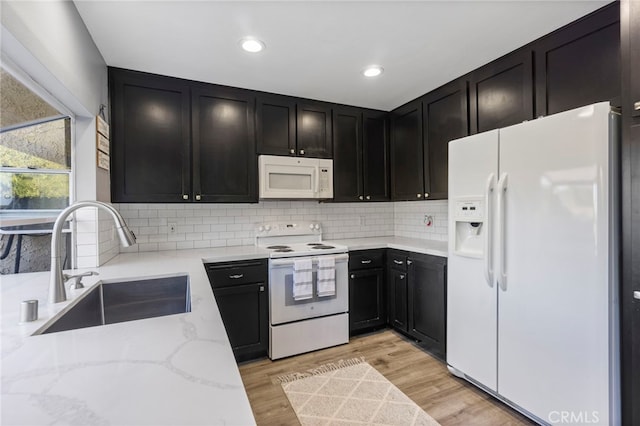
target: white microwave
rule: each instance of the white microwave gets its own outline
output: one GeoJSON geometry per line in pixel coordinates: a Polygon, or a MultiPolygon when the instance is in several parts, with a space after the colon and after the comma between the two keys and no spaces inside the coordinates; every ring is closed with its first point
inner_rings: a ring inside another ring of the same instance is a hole
{"type": "Polygon", "coordinates": [[[259,155],[259,199],[328,199],[333,198],[333,160],[327,159],[259,155]]]}

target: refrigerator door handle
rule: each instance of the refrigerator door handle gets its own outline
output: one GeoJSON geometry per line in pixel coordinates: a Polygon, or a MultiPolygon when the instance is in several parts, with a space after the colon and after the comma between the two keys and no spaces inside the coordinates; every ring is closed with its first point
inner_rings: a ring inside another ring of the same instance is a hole
{"type": "Polygon", "coordinates": [[[499,218],[498,230],[499,232],[499,268],[498,284],[503,291],[507,291],[506,255],[506,228],[505,230],[506,222],[506,202],[505,202],[507,187],[507,180],[508,176],[507,173],[503,173],[500,177],[497,186],[497,195],[499,218]]]}
{"type": "Polygon", "coordinates": [[[485,242],[484,246],[485,260],[485,278],[489,286],[493,287],[494,280],[493,261],[492,221],[493,220],[492,195],[494,188],[495,175],[492,172],[487,179],[485,189],[485,242]]]}

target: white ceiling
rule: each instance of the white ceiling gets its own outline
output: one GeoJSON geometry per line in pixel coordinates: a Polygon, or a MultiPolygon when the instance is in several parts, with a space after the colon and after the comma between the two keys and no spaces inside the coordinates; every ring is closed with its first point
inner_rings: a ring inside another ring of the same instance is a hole
{"type": "Polygon", "coordinates": [[[508,1],[306,1],[112,1],[74,0],[77,8],[103,57],[108,65],[202,81],[378,109],[390,110],[605,5],[609,1],[508,1]],[[253,36],[263,40],[268,48],[259,54],[249,54],[240,49],[238,41],[245,36],[253,36]],[[362,77],[361,70],[369,64],[380,64],[385,70],[382,76],[373,79],[362,77]]]}

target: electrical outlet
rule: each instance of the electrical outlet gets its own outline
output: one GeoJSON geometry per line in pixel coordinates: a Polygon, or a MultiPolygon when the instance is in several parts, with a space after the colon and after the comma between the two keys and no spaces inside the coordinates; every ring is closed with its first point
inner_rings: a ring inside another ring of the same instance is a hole
{"type": "Polygon", "coordinates": [[[424,215],[424,219],[423,223],[427,226],[425,227],[431,227],[433,224],[433,217],[430,215],[424,215]]]}
{"type": "Polygon", "coordinates": [[[175,223],[168,223],[168,233],[171,234],[175,234],[177,231],[177,224],[175,223]]]}

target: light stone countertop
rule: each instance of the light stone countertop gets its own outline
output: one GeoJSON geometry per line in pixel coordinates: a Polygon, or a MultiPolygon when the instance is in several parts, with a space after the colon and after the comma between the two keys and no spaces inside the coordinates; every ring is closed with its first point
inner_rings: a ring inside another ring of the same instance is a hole
{"type": "Polygon", "coordinates": [[[44,326],[56,314],[78,299],[79,294],[69,294],[71,301],[50,306],[47,302],[49,272],[6,275],[1,277],[2,311],[1,337],[2,355],[1,424],[164,425],[252,425],[255,421],[202,261],[219,261],[266,258],[268,252],[254,247],[227,247],[218,249],[121,254],[97,270],[101,276],[84,278],[86,289],[76,292],[81,294],[96,286],[99,280],[185,274],[190,276],[192,312],[168,316],[34,336],[30,335],[44,326]],[[39,320],[25,325],[18,325],[20,301],[27,299],[39,299],[39,320]]]}
{"type": "MultiPolygon", "coordinates": [[[[47,304],[49,272],[2,275],[0,287],[2,297],[1,332],[2,367],[1,412],[0,422],[4,425],[19,424],[146,425],[179,425],[214,424],[248,425],[256,423],[204,268],[202,263],[267,258],[268,251],[251,246],[121,254],[100,268],[93,268],[101,275],[83,278],[86,289],[68,293],[69,301],[53,305],[47,304]],[[102,280],[145,278],[188,273],[190,281],[192,311],[187,313],[35,336],[31,335],[49,325],[57,314],[67,309],[102,280]],[[20,302],[28,299],[39,299],[39,320],[18,325],[20,302]]],[[[395,237],[375,237],[331,241],[348,246],[350,250],[392,248],[440,256],[447,256],[447,242],[395,237]]]]}

